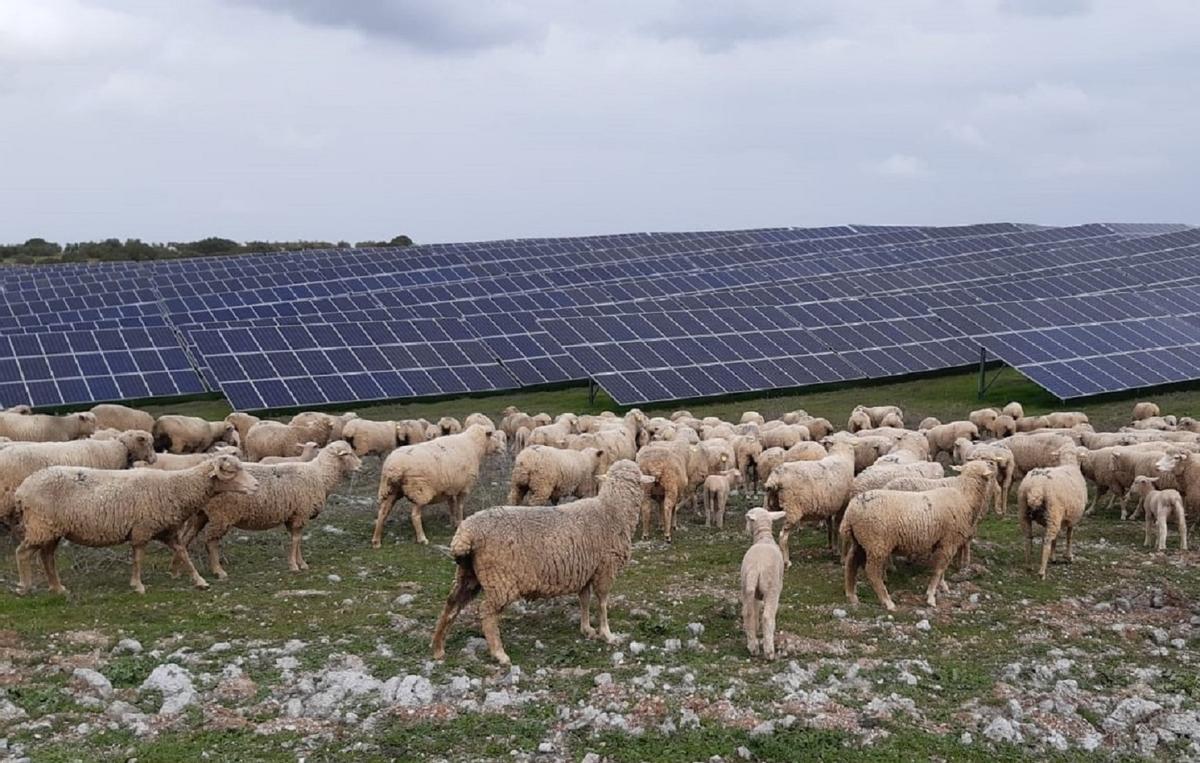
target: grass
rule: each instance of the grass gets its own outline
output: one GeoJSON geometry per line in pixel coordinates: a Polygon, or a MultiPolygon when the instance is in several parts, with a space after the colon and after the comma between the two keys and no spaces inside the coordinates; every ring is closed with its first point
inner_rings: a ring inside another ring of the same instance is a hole
{"type": "MultiPolygon", "coordinates": [[[[1081,616],[1071,603],[1084,594],[1103,602],[1158,586],[1169,590],[1184,613],[1200,599],[1200,576],[1194,559],[1147,554],[1141,547],[1141,526],[1105,515],[1087,519],[1077,535],[1080,559],[1074,565],[1055,565],[1044,582],[1025,571],[1014,518],[989,516],[981,527],[977,555],[985,564],[934,611],[920,601],[928,571],[901,564],[888,581],[901,610],[889,619],[862,581],[862,604],[843,620],[832,613],[845,606],[839,565],[812,528],[798,533],[781,605],[778,628],[799,641],[789,658],[814,669],[816,684],[842,680],[855,661],[879,692],[910,697],[924,715],[921,724],[901,716],[877,722],[886,733],[865,746],[856,732],[798,726],[756,738],[742,721],[704,716],[699,726],[662,734],[650,722],[642,735],[564,729],[558,709],[596,701],[594,675],[609,671],[624,689],[653,663],[667,670],[657,681],[679,683],[687,672],[710,705],[732,691],[731,705],[754,721],[783,715],[776,675],[787,665],[746,659],[735,595],[737,567],[747,542],[737,517],[748,501],[736,496],[724,531],[707,530],[686,510],[675,543],[640,542],[614,590],[613,627],[627,639],[618,648],[580,639],[573,623],[574,599],[532,603],[504,620],[505,643],[534,699],[513,712],[387,717],[369,733],[352,727],[253,729],[278,715],[278,707],[262,699],[288,690],[267,651],[291,639],[304,640],[300,670],[317,670],[338,654],[357,654],[378,678],[423,671],[428,655],[428,635],[451,580],[453,566],[436,544],[447,544],[452,529],[440,507],[427,512],[426,528],[435,546],[415,546],[405,511],[393,513],[382,550],[369,549],[378,466],[370,461],[309,526],[307,573],[286,571],[284,532],[230,533],[224,544],[230,578],[201,593],[166,575],[170,556],[161,548],[147,555],[145,597],[128,592],[128,550],[67,547],[58,555],[69,597],[0,595],[0,684],[8,699],[47,725],[0,730],[39,760],[136,758],[146,760],[423,759],[508,759],[512,749],[533,755],[541,741],[554,739],[555,755],[578,759],[591,750],[615,760],[703,760],[747,747],[759,760],[898,759],[1016,759],[1027,749],[959,745],[963,705],[999,703],[993,689],[1007,663],[1044,657],[1050,649],[1067,643],[1092,655],[1076,677],[1089,690],[1119,694],[1130,686],[1129,666],[1161,667],[1163,685],[1192,702],[1200,702],[1200,685],[1191,666],[1146,652],[1144,638],[1123,638],[1098,623],[1076,633],[1081,616]],[[215,674],[235,660],[259,686],[258,696],[240,707],[241,724],[221,731],[208,710],[191,712],[148,739],[105,727],[66,690],[71,665],[96,665],[125,700],[145,704],[135,688],[172,653],[190,656],[193,675],[215,674]],[[702,651],[662,652],[667,638],[686,639],[690,622],[703,623],[702,651]],[[931,671],[914,687],[896,681],[898,660],[926,660],[931,671]],[[146,653],[112,657],[109,647],[124,636],[142,641],[146,653]],[[628,642],[648,643],[653,649],[635,660],[628,642]],[[407,607],[394,603],[401,592],[416,596],[407,607]],[[230,651],[208,652],[216,642],[231,642],[230,651]],[[964,605],[971,591],[981,594],[978,606],[964,605]],[[914,628],[924,618],[934,625],[928,634],[914,628]],[[614,649],[627,653],[623,665],[612,663],[614,649]],[[94,723],[91,733],[75,732],[80,723],[94,723]]],[[[1062,406],[1009,370],[978,403],[973,374],[957,374],[881,385],[690,405],[692,413],[735,419],[746,409],[772,416],[798,407],[842,425],[853,404],[895,402],[915,417],[959,418],[975,406],[1020,400],[1031,415],[1062,406]]],[[[360,415],[378,418],[461,416],[476,410],[495,415],[509,403],[532,411],[597,411],[612,405],[587,405],[586,389],[559,389],[494,397],[359,408],[360,415]]],[[[479,634],[477,620],[467,613],[450,634],[447,662],[429,666],[435,685],[459,674],[479,678],[487,689],[503,682],[504,673],[462,651],[479,634]]],[[[484,474],[467,507],[470,512],[503,499],[508,468],[497,464],[484,474]]],[[[1100,429],[1124,422],[1132,402],[1126,398],[1080,404],[1100,429]]],[[[1197,415],[1200,391],[1179,390],[1154,397],[1167,412],[1197,415]]],[[[201,400],[150,410],[220,417],[226,410],[219,401],[201,400]]],[[[0,583],[11,590],[16,580],[10,540],[0,538],[0,583]]],[[[670,713],[679,714],[680,693],[664,693],[670,713]]],[[[870,697],[863,693],[847,703],[865,705],[870,697]]]]}

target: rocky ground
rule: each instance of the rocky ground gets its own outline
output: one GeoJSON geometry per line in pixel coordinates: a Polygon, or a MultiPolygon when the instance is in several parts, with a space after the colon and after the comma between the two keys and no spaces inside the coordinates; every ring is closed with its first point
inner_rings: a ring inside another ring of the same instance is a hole
{"type": "MultiPolygon", "coordinates": [[[[735,591],[739,558],[748,542],[738,519],[748,499],[739,496],[724,531],[706,530],[690,511],[674,545],[640,541],[614,592],[613,619],[622,641],[614,647],[580,637],[575,599],[529,602],[509,611],[502,627],[514,667],[498,669],[489,658],[472,607],[458,620],[444,663],[429,660],[428,638],[454,570],[443,548],[451,532],[440,508],[428,526],[433,547],[415,546],[404,510],[390,523],[385,549],[369,549],[377,466],[369,464],[311,525],[306,542],[309,572],[286,572],[284,533],[230,534],[225,545],[230,578],[201,593],[168,576],[165,548],[150,554],[144,598],[127,591],[127,551],[66,548],[60,556],[69,597],[0,595],[0,758],[44,760],[322,759],[537,760],[774,760],[846,757],[971,759],[1115,757],[1200,758],[1200,576],[1195,555],[1149,553],[1141,545],[1141,525],[1102,515],[1085,520],[1073,565],[1054,565],[1044,583],[1024,569],[1014,516],[986,520],[971,569],[958,573],[935,609],[922,603],[927,570],[902,564],[889,581],[900,610],[888,616],[863,582],[861,606],[845,605],[839,565],[815,528],[801,533],[779,615],[781,656],[774,662],[749,659],[741,635],[735,591]]],[[[469,507],[474,510],[504,493],[505,468],[494,466],[469,507]]],[[[2,582],[11,589],[15,578],[10,544],[3,540],[2,582]]]]}

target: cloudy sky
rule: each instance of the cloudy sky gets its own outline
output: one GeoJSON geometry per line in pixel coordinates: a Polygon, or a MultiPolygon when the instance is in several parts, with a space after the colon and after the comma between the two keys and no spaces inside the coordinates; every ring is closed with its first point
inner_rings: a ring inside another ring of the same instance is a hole
{"type": "Polygon", "coordinates": [[[39,236],[61,241],[115,236],[174,241],[215,234],[240,239],[368,239],[407,233],[421,242],[602,232],[845,223],[951,223],[1006,220],[1059,224],[1094,220],[1200,222],[1196,190],[1200,156],[1195,75],[1200,63],[1200,3],[1190,0],[284,0],[0,0],[0,242],[39,236]]]}

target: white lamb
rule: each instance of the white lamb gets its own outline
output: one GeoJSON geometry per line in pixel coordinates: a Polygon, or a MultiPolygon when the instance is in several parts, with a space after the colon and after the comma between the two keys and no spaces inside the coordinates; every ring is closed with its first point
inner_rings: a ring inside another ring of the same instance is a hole
{"type": "Polygon", "coordinates": [[[772,530],[773,523],[785,517],[786,513],[782,511],[770,512],[761,507],[754,507],[746,513],[746,529],[753,537],[753,543],[744,555],[741,566],[739,594],[741,602],[743,629],[751,656],[759,654],[758,632],[761,623],[761,640],[762,654],[768,659],[775,658],[775,622],[784,576],[784,558],[773,537],[772,530]]]}
{"type": "Polygon", "coordinates": [[[1182,497],[1178,490],[1171,489],[1161,490],[1155,488],[1158,477],[1137,476],[1130,491],[1140,496],[1145,514],[1145,546],[1150,547],[1151,529],[1152,525],[1157,525],[1157,537],[1156,550],[1165,552],[1168,529],[1168,522],[1172,513],[1175,517],[1180,538],[1180,550],[1184,552],[1188,551],[1187,542],[1187,527],[1182,497]]]}

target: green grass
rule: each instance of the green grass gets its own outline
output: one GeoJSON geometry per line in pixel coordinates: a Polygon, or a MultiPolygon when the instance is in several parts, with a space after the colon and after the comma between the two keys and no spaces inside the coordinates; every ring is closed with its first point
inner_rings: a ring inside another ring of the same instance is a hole
{"type": "MultiPolygon", "coordinates": [[[[901,610],[890,620],[861,580],[862,604],[841,621],[831,614],[844,605],[840,566],[815,528],[803,528],[793,542],[793,566],[787,576],[777,627],[802,643],[788,658],[816,669],[819,683],[842,676],[855,659],[874,661],[862,673],[886,693],[911,697],[937,731],[898,718],[878,724],[890,733],[863,748],[856,733],[795,727],[770,737],[751,737],[743,725],[706,718],[698,728],[632,737],[614,732],[563,731],[555,712],[593,697],[595,674],[608,671],[625,687],[651,663],[691,674],[712,700],[735,688],[733,704],[758,718],[779,717],[780,687],[771,679],[787,664],[748,660],[745,654],[735,593],[739,561],[747,543],[738,519],[749,500],[736,496],[724,531],[707,530],[686,510],[675,543],[640,542],[614,590],[613,627],[626,641],[614,648],[578,637],[573,597],[528,605],[525,615],[508,614],[502,627],[509,655],[526,671],[521,685],[537,698],[511,714],[453,712],[444,718],[390,717],[369,734],[347,726],[319,736],[284,729],[215,731],[200,712],[193,712],[150,739],[101,728],[76,736],[70,730],[95,716],[64,691],[70,673],[56,666],[91,660],[126,700],[154,706],[135,691],[151,670],[180,648],[198,656],[192,674],[213,673],[239,657],[260,693],[239,709],[250,726],[275,717],[279,708],[259,701],[284,688],[273,659],[256,653],[298,638],[309,644],[298,656],[302,670],[318,670],[333,654],[357,654],[378,678],[421,671],[429,655],[428,636],[453,576],[453,565],[436,544],[447,544],[452,530],[440,506],[427,512],[428,547],[413,545],[406,510],[393,513],[382,550],[369,549],[378,467],[373,460],[332,498],[326,510],[310,524],[305,547],[311,570],[295,574],[286,571],[284,532],[230,533],[223,544],[230,578],[201,593],[167,574],[169,555],[161,548],[147,555],[142,598],[127,590],[128,550],[65,547],[58,556],[69,597],[0,595],[0,638],[22,680],[7,685],[7,697],[33,716],[49,720],[50,729],[0,731],[42,760],[115,759],[163,760],[371,759],[508,759],[510,749],[532,754],[542,740],[556,737],[557,753],[576,760],[591,750],[618,760],[704,760],[746,746],[761,760],[904,759],[1016,759],[1023,750],[958,745],[960,707],[970,700],[996,705],[993,688],[1005,664],[1045,656],[1061,629],[1073,625],[1068,600],[1088,593],[1103,601],[1162,585],[1190,607],[1200,600],[1200,575],[1195,564],[1178,565],[1141,549],[1141,526],[1105,515],[1088,518],[1077,535],[1080,559],[1074,565],[1055,565],[1044,582],[1027,572],[1014,518],[989,516],[981,527],[977,557],[984,569],[955,587],[936,612],[922,610],[927,568],[901,563],[888,582],[901,610]],[[896,682],[896,660],[925,659],[933,672],[913,687],[896,682]],[[687,640],[689,622],[704,623],[703,651],[660,652],[666,638],[687,640]],[[108,647],[122,637],[137,638],[148,652],[111,657],[108,647]],[[631,639],[656,647],[637,660],[628,652],[631,639]],[[304,588],[328,593],[304,598],[279,594],[304,588]],[[983,595],[978,607],[963,606],[968,589],[983,595]],[[416,595],[410,606],[396,606],[393,599],[405,592],[416,595]],[[234,644],[230,652],[207,652],[219,640],[234,644]],[[924,617],[935,626],[925,635],[913,628],[924,617]],[[625,650],[625,664],[613,666],[613,651],[625,650]],[[819,644],[840,646],[843,654],[826,653],[819,644]],[[1039,608],[1064,613],[1046,621],[1039,608]]],[[[958,374],[873,386],[688,405],[693,414],[737,419],[746,409],[772,416],[798,407],[842,425],[854,404],[898,403],[913,424],[926,414],[949,420],[981,405],[1020,400],[1031,414],[1062,407],[1009,370],[978,403],[973,374],[958,374]]],[[[1159,666],[1168,689],[1200,703],[1200,682],[1174,658],[1147,656],[1142,643],[1096,625],[1069,642],[1093,654],[1094,675],[1078,675],[1082,686],[1117,694],[1130,685],[1129,666],[1159,666]]],[[[496,416],[505,405],[546,412],[603,410],[603,398],[589,408],[585,390],[573,388],[439,402],[357,408],[360,415],[379,418],[461,416],[477,410],[496,416]]],[[[431,668],[435,684],[465,673],[493,688],[503,675],[487,661],[462,654],[468,639],[479,637],[477,618],[469,613],[460,618],[447,643],[447,661],[431,668]]],[[[468,512],[503,500],[508,466],[492,464],[468,503],[468,512]]],[[[1132,398],[1082,403],[1098,428],[1115,428],[1127,418],[1132,398]]],[[[1181,390],[1154,396],[1165,410],[1184,416],[1200,413],[1200,391],[1181,390]]],[[[220,417],[228,409],[219,401],[202,400],[150,410],[220,417]]],[[[0,537],[0,585],[16,584],[11,541],[0,537]]]]}

